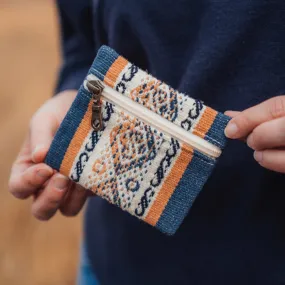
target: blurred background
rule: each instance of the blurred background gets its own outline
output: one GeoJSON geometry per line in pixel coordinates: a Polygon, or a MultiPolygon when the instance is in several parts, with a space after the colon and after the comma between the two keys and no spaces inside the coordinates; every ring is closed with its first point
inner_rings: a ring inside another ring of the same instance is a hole
{"type": "Polygon", "coordinates": [[[56,285],[75,284],[81,228],[81,216],[74,218],[66,218],[59,215],[47,223],[39,222],[30,215],[30,201],[17,201],[8,192],[7,186],[10,169],[26,133],[30,117],[45,100],[52,96],[60,59],[58,29],[56,13],[54,2],[49,0],[0,0],[0,134],[0,183],[1,187],[0,196],[0,285],[7,285],[35,285],[56,285]]]}

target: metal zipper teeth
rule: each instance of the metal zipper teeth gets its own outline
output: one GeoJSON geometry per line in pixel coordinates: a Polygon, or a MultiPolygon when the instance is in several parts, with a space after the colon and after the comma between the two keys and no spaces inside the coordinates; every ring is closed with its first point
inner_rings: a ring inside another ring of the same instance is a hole
{"type": "Polygon", "coordinates": [[[125,112],[139,119],[145,123],[155,128],[161,132],[167,134],[172,137],[190,146],[194,149],[199,151],[207,156],[214,158],[218,158],[221,154],[221,149],[207,141],[187,131],[155,113],[143,106],[135,102],[131,99],[123,95],[109,87],[95,76],[91,74],[87,78],[84,84],[85,89],[89,91],[86,85],[87,81],[94,80],[99,80],[104,87],[102,94],[102,98],[106,101],[118,107],[125,112]]]}

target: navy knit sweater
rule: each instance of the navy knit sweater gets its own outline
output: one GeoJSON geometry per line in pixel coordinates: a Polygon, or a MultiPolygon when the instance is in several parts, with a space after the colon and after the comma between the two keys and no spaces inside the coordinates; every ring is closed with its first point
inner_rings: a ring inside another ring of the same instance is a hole
{"type": "MultiPolygon", "coordinates": [[[[268,98],[285,93],[285,0],[279,0],[101,0],[87,1],[58,0],[59,13],[61,17],[64,61],[59,80],[58,91],[79,87],[100,46],[105,43],[142,68],[181,91],[202,100],[208,105],[220,111],[231,110],[242,110],[261,102],[268,98]]],[[[226,149],[210,179],[195,202],[188,216],[175,236],[168,237],[97,197],[90,199],[85,217],[85,241],[89,257],[94,271],[102,285],[126,285],[189,284],[194,285],[285,284],[285,176],[261,168],[254,160],[252,151],[243,143],[232,140],[226,149]]]]}

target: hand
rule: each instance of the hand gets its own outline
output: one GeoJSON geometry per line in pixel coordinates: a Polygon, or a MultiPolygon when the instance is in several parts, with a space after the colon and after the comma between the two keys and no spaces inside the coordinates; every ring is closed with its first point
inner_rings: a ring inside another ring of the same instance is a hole
{"type": "Polygon", "coordinates": [[[254,157],[260,165],[268,169],[278,172],[285,173],[285,96],[279,96],[270,99],[260,104],[241,112],[237,112],[229,111],[225,113],[233,118],[229,123],[225,131],[226,136],[233,139],[246,139],[248,146],[254,150],[254,157]]]}
{"type": "Polygon", "coordinates": [[[66,216],[74,216],[80,211],[84,204],[87,197],[87,191],[59,173],[55,173],[50,167],[43,163],[45,157],[47,153],[54,135],[59,126],[72,103],[76,95],[76,91],[72,90],[63,92],[47,101],[35,114],[31,120],[30,125],[30,129],[20,152],[12,167],[9,184],[9,191],[18,199],[26,199],[34,195],[34,200],[32,204],[32,214],[40,220],[48,220],[56,213],[58,209],[66,216]]]}

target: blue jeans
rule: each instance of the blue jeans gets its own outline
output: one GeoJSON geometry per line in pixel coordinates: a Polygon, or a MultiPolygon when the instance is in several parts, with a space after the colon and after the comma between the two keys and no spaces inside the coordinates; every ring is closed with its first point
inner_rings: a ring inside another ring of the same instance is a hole
{"type": "Polygon", "coordinates": [[[86,248],[84,244],[83,244],[81,249],[81,253],[79,269],[78,276],[77,285],[99,285],[99,283],[93,271],[92,270],[86,251],[86,248]]]}

